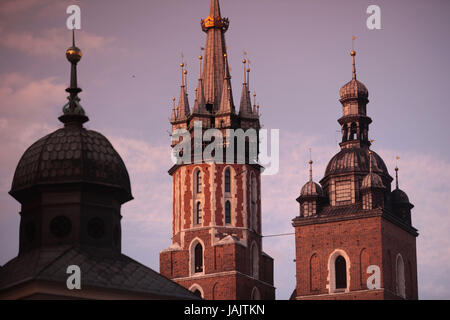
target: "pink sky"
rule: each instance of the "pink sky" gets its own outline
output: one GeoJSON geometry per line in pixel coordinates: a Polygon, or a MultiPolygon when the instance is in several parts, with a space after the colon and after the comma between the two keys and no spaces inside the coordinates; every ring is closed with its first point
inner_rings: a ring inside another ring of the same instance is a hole
{"type": "MultiPolygon", "coordinates": [[[[241,62],[243,51],[247,51],[252,64],[251,85],[262,108],[262,122],[267,129],[280,129],[281,146],[280,173],[262,179],[263,234],[294,232],[290,222],[298,213],[297,195],[308,178],[308,148],[313,148],[314,180],[320,181],[327,163],[338,150],[338,119],[342,113],[337,91],[351,78],[351,36],[356,35],[358,77],[370,90],[368,113],[373,120],[369,135],[376,140],[373,148],[386,162],[392,176],[395,165],[395,155],[400,155],[400,187],[407,192],[413,205],[413,224],[419,229],[418,248],[419,295],[421,299],[450,298],[450,245],[448,200],[450,196],[450,152],[446,147],[450,136],[447,122],[449,118],[450,66],[449,60],[450,2],[445,0],[419,1],[303,0],[221,0],[222,14],[230,18],[230,28],[226,35],[235,101],[239,101],[242,78],[241,62]],[[382,14],[382,30],[369,31],[366,27],[366,9],[369,4],[379,4],[382,14]]],[[[82,104],[91,119],[86,126],[106,135],[122,156],[129,170],[135,199],[123,207],[123,249],[125,253],[154,269],[159,270],[159,252],[171,244],[171,180],[167,172],[170,167],[168,129],[172,95],[178,97],[180,56],[182,51],[188,66],[188,86],[191,105],[198,72],[198,56],[206,38],[198,22],[208,14],[209,0],[158,0],[106,1],[8,0],[0,3],[0,142],[3,149],[0,160],[0,265],[17,255],[18,248],[19,204],[8,194],[16,164],[27,147],[37,139],[61,126],[57,119],[65,100],[70,68],[63,53],[70,44],[70,32],[65,28],[66,6],[79,3],[82,11],[82,31],[78,32],[77,43],[84,55],[79,67],[82,104]]],[[[275,283],[278,299],[287,299],[295,286],[294,245],[293,236],[264,239],[264,250],[275,258],[275,283]]]]}

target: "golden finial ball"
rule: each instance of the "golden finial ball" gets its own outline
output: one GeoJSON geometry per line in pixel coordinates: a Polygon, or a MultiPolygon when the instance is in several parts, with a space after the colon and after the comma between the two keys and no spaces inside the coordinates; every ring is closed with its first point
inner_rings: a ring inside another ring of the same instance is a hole
{"type": "Polygon", "coordinates": [[[73,46],[66,50],[66,57],[70,63],[77,63],[81,60],[82,54],[81,50],[77,47],[73,46]]]}
{"type": "Polygon", "coordinates": [[[182,68],[186,65],[184,63],[180,63],[180,67],[182,67],[182,68]]]}
{"type": "Polygon", "coordinates": [[[248,67],[247,72],[250,72],[252,70],[249,68],[248,67]]]}
{"type": "Polygon", "coordinates": [[[185,76],[188,72],[187,70],[184,70],[184,71],[185,76]]]}
{"type": "Polygon", "coordinates": [[[242,62],[244,64],[248,61],[245,59],[243,59],[242,62]]]}
{"type": "Polygon", "coordinates": [[[225,52],[224,55],[225,59],[227,56],[227,54],[225,52]]]}
{"type": "Polygon", "coordinates": [[[177,99],[174,97],[173,96],[172,101],[175,101],[177,99]]]}
{"type": "Polygon", "coordinates": [[[204,57],[200,55],[198,58],[200,59],[198,60],[202,60],[203,58],[204,57]]]}
{"type": "Polygon", "coordinates": [[[356,54],[356,53],[353,49],[350,53],[351,56],[355,56],[356,54]]]}

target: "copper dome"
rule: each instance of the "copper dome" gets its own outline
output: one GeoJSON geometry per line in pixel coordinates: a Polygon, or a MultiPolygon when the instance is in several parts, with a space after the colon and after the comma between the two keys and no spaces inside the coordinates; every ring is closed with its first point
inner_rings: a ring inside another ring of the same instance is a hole
{"type": "MultiPolygon", "coordinates": [[[[347,149],[343,149],[332,158],[328,164],[326,169],[324,178],[330,175],[353,172],[361,172],[365,173],[369,172],[369,148],[349,148],[347,149]]],[[[372,171],[382,176],[390,177],[386,166],[383,160],[379,155],[372,151],[372,171]]]]}
{"type": "Polygon", "coordinates": [[[392,201],[396,204],[410,204],[409,199],[406,193],[400,189],[394,189],[391,193],[392,201]]]}
{"type": "Polygon", "coordinates": [[[365,85],[361,82],[355,79],[353,79],[350,81],[342,87],[341,88],[339,92],[341,100],[352,99],[352,98],[357,99],[362,99],[367,100],[369,95],[368,90],[365,85]]]}
{"type": "Polygon", "coordinates": [[[312,181],[309,181],[302,187],[300,196],[302,197],[313,196],[317,196],[321,197],[323,196],[323,192],[322,188],[319,184],[312,181]]]}
{"type": "Polygon", "coordinates": [[[83,182],[98,184],[119,189],[123,195],[123,199],[127,201],[132,199],[129,176],[124,163],[109,141],[102,135],[96,131],[88,130],[81,126],[68,125],[40,139],[27,149],[18,163],[14,176],[10,193],[14,196],[23,190],[36,185],[42,185],[83,182]]]}
{"type": "Polygon", "coordinates": [[[366,189],[375,188],[384,189],[385,187],[379,175],[375,173],[369,173],[369,174],[365,176],[363,180],[361,185],[361,189],[366,189]]]}

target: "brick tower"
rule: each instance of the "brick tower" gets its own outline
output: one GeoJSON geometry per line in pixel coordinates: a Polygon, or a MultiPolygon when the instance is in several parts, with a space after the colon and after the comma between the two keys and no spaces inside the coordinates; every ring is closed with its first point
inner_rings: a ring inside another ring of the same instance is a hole
{"type": "Polygon", "coordinates": [[[259,139],[257,132],[260,127],[258,107],[251,103],[249,84],[249,69],[244,58],[244,77],[239,114],[235,111],[224,35],[229,25],[229,20],[221,16],[218,0],[211,0],[209,17],[201,21],[202,30],[206,33],[206,43],[204,56],[200,56],[200,74],[196,90],[194,106],[191,113],[188,101],[184,63],[181,63],[181,94],[176,108],[175,99],[171,118],[172,138],[175,157],[183,156],[177,148],[183,140],[174,139],[175,133],[183,130],[190,133],[189,139],[193,139],[200,124],[200,135],[206,134],[206,130],[213,128],[227,138],[233,130],[244,132],[245,157],[240,157],[235,139],[220,145],[221,150],[215,149],[212,154],[217,151],[223,151],[223,155],[232,154],[224,161],[198,158],[195,150],[200,149],[200,154],[209,147],[202,143],[192,142],[193,156],[186,161],[180,161],[168,171],[173,179],[173,233],[171,246],[160,253],[160,272],[205,299],[275,299],[275,290],[273,283],[273,259],[262,251],[261,212],[261,183],[260,176],[261,168],[250,155],[252,146],[257,146],[259,139]],[[250,131],[256,132],[255,139],[245,136],[250,131]]]}
{"type": "Polygon", "coordinates": [[[356,79],[355,58],[356,53],[352,50],[353,72],[353,79],[340,89],[340,101],[343,107],[343,116],[338,120],[342,130],[341,151],[330,160],[320,184],[314,182],[312,175],[312,161],[310,161],[310,180],[303,187],[297,200],[300,205],[300,215],[292,221],[295,228],[297,283],[293,298],[300,300],[305,299],[418,299],[417,276],[416,245],[417,230],[411,225],[411,211],[413,207],[406,194],[398,188],[398,168],[396,168],[396,189],[391,191],[392,179],[382,158],[369,148],[371,144],[368,137],[369,125],[372,121],[366,114],[366,106],[368,102],[368,91],[364,84],[356,79]]]}

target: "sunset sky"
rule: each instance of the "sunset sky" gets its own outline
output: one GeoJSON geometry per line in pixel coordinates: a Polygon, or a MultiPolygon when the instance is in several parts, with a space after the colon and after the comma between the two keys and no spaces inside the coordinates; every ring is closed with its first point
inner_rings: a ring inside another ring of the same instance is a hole
{"type": "MultiPolygon", "coordinates": [[[[351,61],[352,35],[356,36],[355,46],[358,79],[369,89],[368,115],[373,119],[368,136],[375,141],[372,148],[384,159],[393,177],[398,154],[400,188],[406,192],[414,206],[411,219],[421,235],[417,239],[419,299],[450,299],[450,149],[450,104],[450,0],[370,0],[221,0],[221,14],[231,20],[226,36],[235,103],[239,101],[243,75],[241,60],[245,50],[251,62],[250,86],[260,104],[264,129],[280,129],[280,169],[278,175],[262,177],[263,235],[294,232],[291,221],[299,212],[297,197],[303,184],[308,180],[309,147],[313,149],[314,181],[322,179],[327,162],[339,151],[339,126],[336,120],[340,117],[339,88],[351,79],[351,61]],[[381,7],[381,30],[367,30],[367,8],[372,3],[381,7]]],[[[81,31],[77,31],[77,45],[84,53],[78,69],[81,103],[90,119],[86,127],[100,132],[108,138],[122,157],[129,171],[134,199],[122,207],[123,252],[159,272],[159,252],[171,245],[171,178],[166,171],[171,167],[168,129],[172,97],[179,95],[181,53],[187,65],[189,98],[191,107],[198,76],[198,56],[206,38],[200,27],[200,20],[209,14],[209,0],[98,0],[94,1],[28,0],[2,0],[0,4],[0,214],[0,266],[17,255],[19,240],[19,204],[8,194],[16,166],[22,154],[34,141],[62,126],[57,119],[66,100],[70,66],[65,57],[65,49],[71,45],[71,34],[66,27],[66,6],[77,3],[81,8],[81,31]]],[[[294,236],[264,238],[263,250],[275,259],[275,281],[277,299],[288,299],[295,287],[294,236]]]]}

